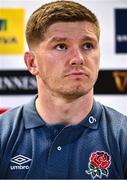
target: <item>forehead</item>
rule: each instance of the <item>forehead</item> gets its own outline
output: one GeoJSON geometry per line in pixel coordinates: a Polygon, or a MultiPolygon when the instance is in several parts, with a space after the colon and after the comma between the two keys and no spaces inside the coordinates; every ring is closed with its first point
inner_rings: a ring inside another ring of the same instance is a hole
{"type": "Polygon", "coordinates": [[[51,25],[50,25],[45,33],[44,37],[45,41],[47,39],[54,39],[54,40],[58,38],[56,37],[59,37],[67,39],[78,39],[82,38],[81,39],[85,36],[88,36],[92,38],[97,41],[98,37],[97,39],[97,33],[95,25],[91,23],[86,21],[80,21],[82,22],[77,21],[79,22],[58,22],[51,25]]]}

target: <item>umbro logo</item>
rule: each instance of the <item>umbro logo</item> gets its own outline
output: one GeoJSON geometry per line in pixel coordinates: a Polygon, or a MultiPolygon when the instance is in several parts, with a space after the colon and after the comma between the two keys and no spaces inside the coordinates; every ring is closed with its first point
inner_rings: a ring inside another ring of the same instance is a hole
{"type": "Polygon", "coordinates": [[[15,164],[17,165],[10,166],[11,171],[12,170],[19,169],[29,169],[29,167],[30,166],[26,165],[25,166],[23,165],[31,161],[32,159],[29,158],[25,156],[21,155],[18,155],[16,156],[12,158],[11,158],[10,162],[14,163],[15,164]]]}
{"type": "Polygon", "coordinates": [[[11,159],[11,163],[12,162],[16,164],[21,165],[26,163],[30,161],[31,161],[31,159],[22,155],[18,155],[14,157],[11,159]]]}

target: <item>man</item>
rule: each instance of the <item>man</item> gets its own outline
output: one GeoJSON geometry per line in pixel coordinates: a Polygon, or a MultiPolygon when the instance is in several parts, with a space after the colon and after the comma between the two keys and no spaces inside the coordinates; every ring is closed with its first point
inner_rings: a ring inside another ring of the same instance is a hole
{"type": "Polygon", "coordinates": [[[33,13],[28,21],[26,28],[26,37],[29,48],[29,51],[25,53],[24,58],[29,71],[36,77],[37,81],[38,95],[33,98],[29,103],[4,113],[0,118],[0,178],[7,179],[123,179],[127,178],[127,117],[112,109],[104,106],[94,100],[93,95],[93,88],[98,75],[100,54],[99,43],[100,30],[98,21],[95,15],[85,7],[75,2],[62,0],[50,3],[42,6],[33,13]]]}

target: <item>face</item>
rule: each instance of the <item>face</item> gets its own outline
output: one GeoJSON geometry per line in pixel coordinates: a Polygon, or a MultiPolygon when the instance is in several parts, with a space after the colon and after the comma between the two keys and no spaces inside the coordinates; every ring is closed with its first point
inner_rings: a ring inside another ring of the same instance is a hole
{"type": "Polygon", "coordinates": [[[97,78],[99,66],[99,45],[98,40],[96,34],[94,25],[88,22],[82,21],[84,22],[58,22],[51,25],[47,30],[45,34],[44,39],[35,49],[35,60],[37,75],[37,80],[39,88],[43,91],[46,90],[50,93],[68,98],[75,98],[80,97],[86,94],[91,91],[94,85],[97,78]]]}

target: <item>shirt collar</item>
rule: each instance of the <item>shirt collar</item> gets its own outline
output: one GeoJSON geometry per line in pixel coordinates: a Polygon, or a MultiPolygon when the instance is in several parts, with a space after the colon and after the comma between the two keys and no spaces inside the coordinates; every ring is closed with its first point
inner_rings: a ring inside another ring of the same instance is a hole
{"type": "Polygon", "coordinates": [[[36,110],[35,105],[35,101],[37,97],[37,96],[38,95],[34,96],[30,102],[24,105],[23,115],[25,127],[26,129],[35,128],[41,126],[43,126],[45,123],[39,115],[36,110]]]}
{"type": "Polygon", "coordinates": [[[100,119],[102,110],[102,105],[98,102],[97,102],[94,100],[92,109],[88,115],[83,120],[80,124],[86,127],[88,127],[92,129],[97,129],[99,124],[100,119]]]}
{"type": "MultiPolygon", "coordinates": [[[[37,97],[37,96],[38,95],[34,96],[30,102],[24,105],[23,115],[25,127],[27,129],[34,128],[45,125],[46,124],[43,120],[39,115],[36,110],[35,105],[35,101],[37,97]]],[[[93,106],[91,111],[87,116],[87,117],[83,119],[83,121],[79,124],[93,129],[97,129],[98,127],[101,114],[102,110],[102,107],[100,103],[95,101],[94,99],[93,106]]]]}

